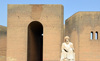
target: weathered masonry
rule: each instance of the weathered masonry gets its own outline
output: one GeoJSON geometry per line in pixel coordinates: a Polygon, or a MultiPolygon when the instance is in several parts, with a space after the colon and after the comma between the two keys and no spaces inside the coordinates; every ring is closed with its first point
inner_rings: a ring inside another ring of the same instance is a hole
{"type": "Polygon", "coordinates": [[[70,37],[70,41],[74,44],[75,52],[75,61],[100,61],[100,23],[100,12],[78,12],[73,15],[66,20],[65,24],[65,28],[64,30],[63,17],[63,6],[61,5],[48,5],[50,4],[44,5],[43,4],[37,5],[30,5],[22,4],[24,5],[16,4],[8,4],[8,17],[7,30],[6,27],[1,27],[0,25],[0,61],[60,61],[61,53],[61,45],[63,41],[64,43],[64,36],[68,35],[70,37]],[[7,37],[7,39],[5,38],[7,37]],[[7,36],[6,35],[7,33],[7,36]]]}
{"type": "Polygon", "coordinates": [[[12,57],[13,60],[20,61],[42,61],[40,60],[45,61],[59,61],[60,59],[61,48],[61,44],[63,40],[63,6],[61,5],[16,5],[18,4],[14,5],[9,4],[8,7],[8,16],[7,39],[7,61],[10,61],[12,57]]]}
{"type": "Polygon", "coordinates": [[[73,43],[75,48],[76,58],[75,57],[76,61],[100,61],[100,34],[99,36],[100,32],[100,12],[79,12],[73,15],[69,18],[66,20],[65,27],[65,35],[69,35],[70,37],[70,39],[73,43]]]}
{"type": "Polygon", "coordinates": [[[3,26],[0,25],[0,61],[6,61],[6,55],[7,45],[6,41],[7,43],[7,27],[3,26]]]}

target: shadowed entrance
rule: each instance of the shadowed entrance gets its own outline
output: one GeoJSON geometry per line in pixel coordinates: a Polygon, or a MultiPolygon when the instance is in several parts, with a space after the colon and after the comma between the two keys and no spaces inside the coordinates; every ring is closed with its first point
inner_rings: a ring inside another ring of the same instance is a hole
{"type": "Polygon", "coordinates": [[[34,21],[30,23],[28,27],[28,60],[26,61],[43,61],[42,56],[43,58],[43,27],[41,23],[37,21],[34,21]]]}

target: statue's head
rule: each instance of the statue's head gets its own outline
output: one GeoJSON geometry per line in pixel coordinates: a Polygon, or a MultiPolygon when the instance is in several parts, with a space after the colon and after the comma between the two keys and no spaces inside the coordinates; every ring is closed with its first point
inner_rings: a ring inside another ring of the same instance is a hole
{"type": "Polygon", "coordinates": [[[69,42],[69,36],[65,36],[64,41],[65,42],[69,42]]]}

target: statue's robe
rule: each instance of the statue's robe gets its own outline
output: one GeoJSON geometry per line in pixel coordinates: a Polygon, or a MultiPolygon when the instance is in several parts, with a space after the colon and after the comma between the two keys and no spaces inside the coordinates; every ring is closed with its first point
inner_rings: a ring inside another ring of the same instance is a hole
{"type": "Polygon", "coordinates": [[[72,49],[73,45],[70,41],[69,44],[67,44],[64,42],[63,44],[62,42],[62,47],[61,60],[59,61],[62,61],[66,59],[66,60],[70,60],[75,61],[75,53],[73,52],[74,48],[73,47],[72,49]]]}

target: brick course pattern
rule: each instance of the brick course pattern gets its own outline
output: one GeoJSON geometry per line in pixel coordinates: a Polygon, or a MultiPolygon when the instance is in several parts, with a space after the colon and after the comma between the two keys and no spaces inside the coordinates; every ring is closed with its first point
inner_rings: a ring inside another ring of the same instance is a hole
{"type": "MultiPolygon", "coordinates": [[[[29,42],[28,37],[28,30],[29,30],[28,28],[29,24],[35,21],[36,21],[42,24],[43,28],[43,61],[59,61],[60,59],[61,48],[61,44],[63,40],[63,6],[61,5],[16,5],[18,4],[13,5],[9,4],[8,7],[8,22],[7,27],[8,25],[7,30],[7,61],[13,60],[18,61],[31,61],[35,59],[30,59],[26,56],[28,56],[28,40],[29,42]]],[[[34,46],[32,46],[32,43],[30,49],[31,48],[33,47],[33,51],[37,51],[36,50],[37,49],[39,48],[34,44],[34,46]],[[37,47],[34,47],[35,45],[37,47]]],[[[33,43],[37,43],[31,38],[30,36],[30,40],[33,40],[34,41],[33,43]]],[[[30,34],[32,37],[32,34],[30,30],[30,34]]],[[[38,57],[37,59],[34,60],[38,61],[38,57]]],[[[31,50],[29,53],[32,52],[31,50]]],[[[34,54],[35,54],[35,53],[31,53],[34,54]]],[[[33,58],[35,57],[34,55],[33,58]]],[[[36,27],[38,27],[37,25],[36,27]]],[[[35,52],[37,53],[39,52],[35,52]]]]}
{"type": "Polygon", "coordinates": [[[100,32],[100,23],[99,25],[100,21],[100,12],[77,12],[77,13],[73,15],[69,18],[66,20],[65,25],[65,35],[69,35],[70,37],[70,41],[72,41],[74,45],[76,56],[76,61],[100,61],[100,34],[99,36],[100,32]],[[95,36],[96,38],[95,34],[96,30],[98,33],[98,38],[96,41],[95,36]],[[93,38],[91,41],[91,37],[90,35],[92,31],[93,33],[93,38]]]}
{"type": "Polygon", "coordinates": [[[7,43],[6,45],[7,39],[7,35],[6,37],[7,33],[7,27],[3,26],[0,25],[0,61],[5,61],[6,59],[6,52],[7,46],[6,48],[7,43]]]}

